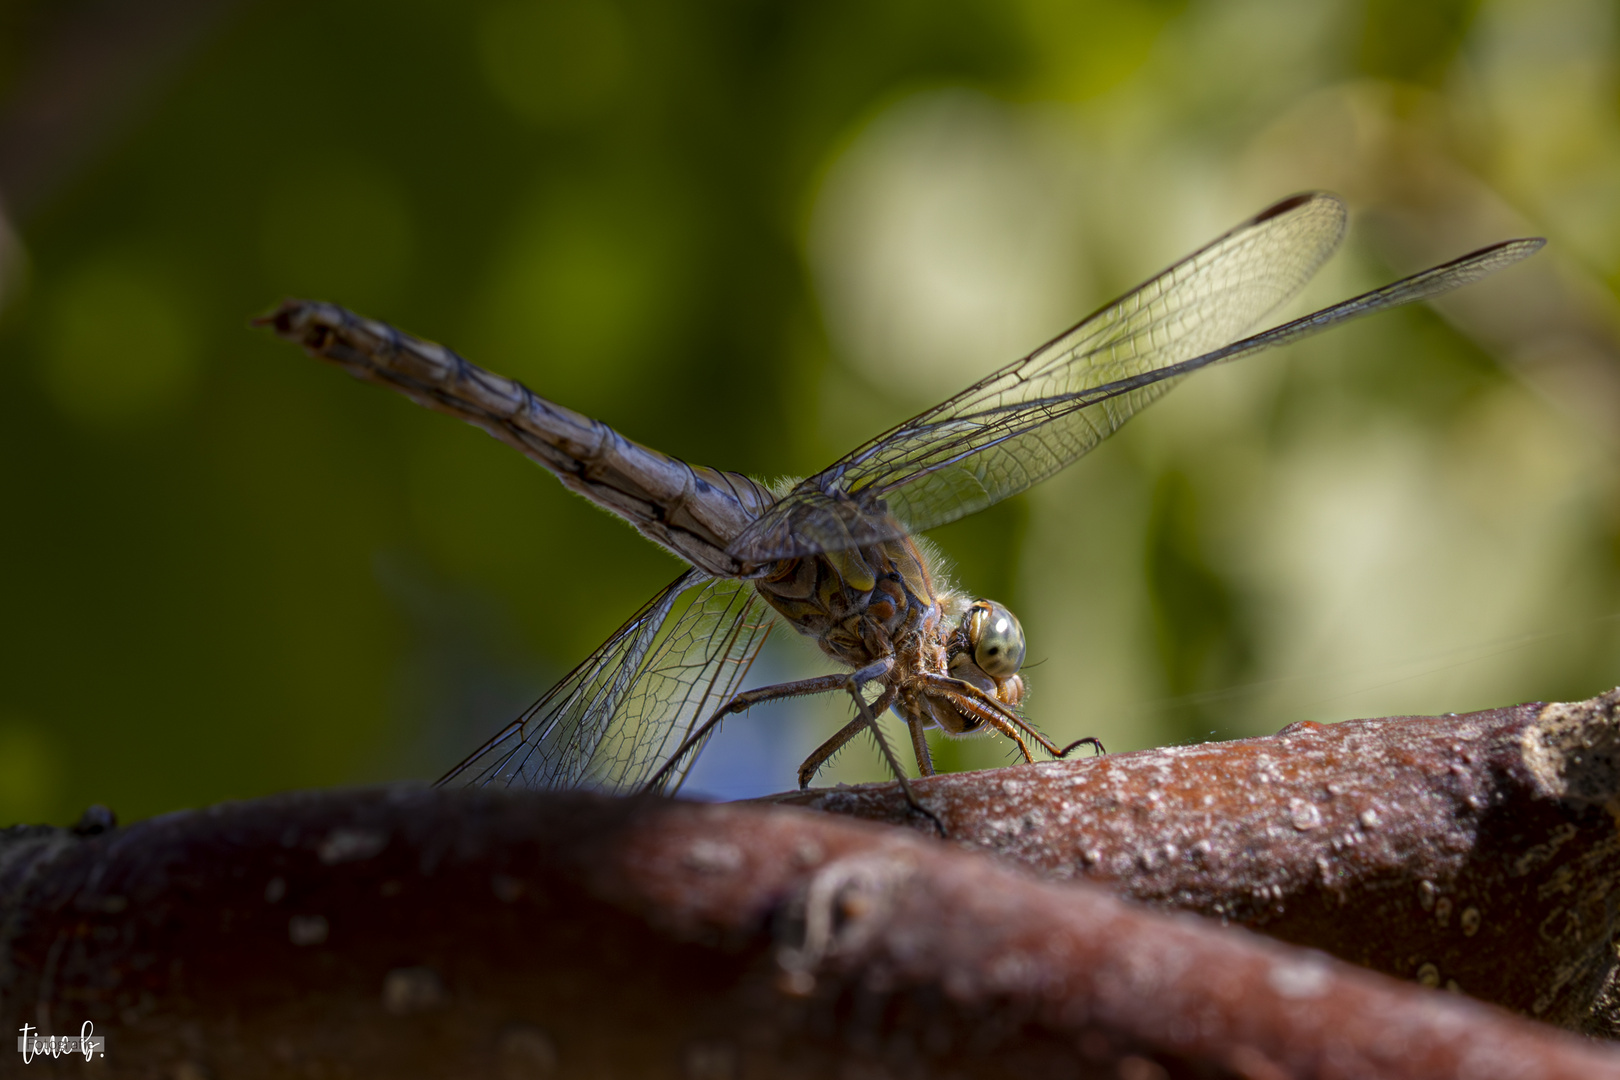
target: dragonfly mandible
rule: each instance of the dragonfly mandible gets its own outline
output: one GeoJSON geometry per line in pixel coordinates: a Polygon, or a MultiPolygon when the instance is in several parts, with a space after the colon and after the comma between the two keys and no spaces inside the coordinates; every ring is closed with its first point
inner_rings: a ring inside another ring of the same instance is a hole
{"type": "Polygon", "coordinates": [[[395,389],[418,403],[469,421],[554,472],[565,486],[624,519],[689,565],[571,673],[438,783],[674,792],[723,718],[765,701],[822,693],[848,693],[857,715],[806,759],[797,776],[803,788],[830,757],[861,732],[870,730],[910,799],[905,772],[875,720],[891,708],[906,722],[920,774],[934,772],[925,732],[1000,732],[1028,762],[1034,746],[1058,758],[1092,739],[1060,747],[1022,716],[1024,637],[1015,616],[993,600],[969,600],[936,577],[913,535],[973,513],[1039,483],[1092,449],[1191,372],[1304,338],[1357,317],[1437,296],[1525,258],[1545,244],[1535,238],[1502,242],[1249,337],[1253,325],[1298,293],[1343,240],[1348,212],[1335,195],[1308,192],[1274,204],[1033,351],[852,451],[820,473],[777,491],[739,473],[694,466],[628,440],[608,426],[539,397],[519,383],[483,370],[443,347],[325,303],[290,299],[258,322],[359,378],[395,389]],[[843,670],[833,674],[737,692],[771,627],[779,621],[812,638],[843,670]]]}

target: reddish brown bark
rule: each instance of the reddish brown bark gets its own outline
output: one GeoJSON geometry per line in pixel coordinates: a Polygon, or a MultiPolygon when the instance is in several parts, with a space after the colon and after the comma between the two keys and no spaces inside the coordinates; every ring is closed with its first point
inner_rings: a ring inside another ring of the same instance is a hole
{"type": "Polygon", "coordinates": [[[370,1075],[824,1075],[856,1067],[902,1075],[1506,1076],[1620,1076],[1620,1057],[1461,998],[1397,982],[1206,921],[1137,909],[1092,886],[1045,884],[924,837],[792,810],[601,800],[582,797],[388,791],[298,795],[167,818],[82,841],[40,835],[29,873],[14,859],[8,873],[7,1021],[73,1030],[87,1018],[109,1037],[108,1058],[128,1075],[273,1075],[316,1068],[370,1075]]]}
{"type": "MultiPolygon", "coordinates": [[[[1358,942],[1375,964],[1421,949],[1441,971],[1470,972],[1464,989],[1535,1002],[1566,1022],[1603,1014],[1595,945],[1614,930],[1603,890],[1612,866],[1615,694],[1588,704],[1293,730],[1271,739],[940,778],[917,787],[956,835],[953,842],[791,808],[405,789],[297,794],[176,815],[84,837],[53,829],[13,829],[0,844],[0,1009],[8,1023],[71,1032],[88,1019],[108,1038],[107,1064],[122,1075],[664,1075],[724,1077],[866,1073],[897,1076],[1620,1077],[1620,1054],[1484,1005],[1189,915],[1149,910],[1110,893],[1211,910],[1342,949],[1358,942]],[[1039,882],[1007,856],[1046,872],[1106,877],[1108,884],[1039,882]]],[[[872,815],[895,811],[881,785],[807,797],[872,815]]]]}
{"type": "MultiPolygon", "coordinates": [[[[1616,895],[1620,895],[1620,727],[1618,690],[1584,703],[1520,706],[1469,714],[1294,725],[1276,736],[939,777],[912,784],[920,801],[940,817],[957,843],[1012,859],[1050,878],[1099,880],[1132,899],[1230,920],[1397,976],[1451,987],[1563,1026],[1609,1035],[1620,1028],[1608,985],[1615,971],[1616,895]]],[[[776,796],[775,801],[879,820],[916,823],[893,784],[776,796]]]]}

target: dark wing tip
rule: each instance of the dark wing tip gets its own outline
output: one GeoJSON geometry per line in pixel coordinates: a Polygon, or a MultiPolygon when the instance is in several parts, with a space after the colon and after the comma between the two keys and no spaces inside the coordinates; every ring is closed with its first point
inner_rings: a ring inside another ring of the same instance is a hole
{"type": "Polygon", "coordinates": [[[1326,192],[1313,191],[1299,193],[1280,200],[1257,214],[1250,220],[1249,225],[1256,225],[1283,215],[1309,203],[1325,199],[1339,202],[1338,197],[1326,192]]]}
{"type": "Polygon", "coordinates": [[[1432,268],[1430,273],[1469,264],[1485,267],[1487,273],[1508,266],[1534,254],[1547,245],[1547,239],[1540,237],[1529,237],[1503,241],[1489,245],[1432,268]]]}
{"type": "Polygon", "coordinates": [[[1501,242],[1482,249],[1475,255],[1483,255],[1495,252],[1500,252],[1506,262],[1514,262],[1536,253],[1546,246],[1548,240],[1543,237],[1525,237],[1501,242]]]}

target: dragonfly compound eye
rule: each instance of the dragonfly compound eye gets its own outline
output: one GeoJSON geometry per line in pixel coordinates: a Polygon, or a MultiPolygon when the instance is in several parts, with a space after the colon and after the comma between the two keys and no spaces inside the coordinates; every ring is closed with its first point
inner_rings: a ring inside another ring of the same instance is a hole
{"type": "Polygon", "coordinates": [[[998,603],[981,599],[974,603],[968,615],[967,634],[976,665],[988,675],[998,679],[1008,678],[1019,670],[1025,655],[1025,641],[1020,623],[1010,611],[998,603]]]}

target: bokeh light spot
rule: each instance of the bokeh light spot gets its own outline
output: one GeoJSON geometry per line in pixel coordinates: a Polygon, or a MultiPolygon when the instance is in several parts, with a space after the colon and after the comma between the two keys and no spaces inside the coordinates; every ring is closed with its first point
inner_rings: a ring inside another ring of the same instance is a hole
{"type": "Polygon", "coordinates": [[[162,263],[131,253],[111,253],[92,259],[64,277],[47,295],[43,323],[43,380],[48,393],[65,414],[88,426],[117,428],[156,420],[171,414],[185,399],[195,380],[199,364],[198,335],[184,291],[167,275],[162,263]]]}
{"type": "Polygon", "coordinates": [[[685,295],[680,272],[684,250],[679,208],[643,195],[614,197],[582,187],[552,194],[514,228],[511,246],[497,265],[482,326],[490,339],[481,347],[499,358],[505,374],[533,381],[536,390],[580,408],[592,408],[597,390],[615,384],[649,358],[656,337],[669,333],[685,295]]]}
{"type": "Polygon", "coordinates": [[[273,288],[282,293],[326,299],[367,310],[388,302],[409,275],[414,245],[414,231],[409,201],[400,184],[390,173],[367,162],[323,157],[318,165],[307,165],[281,175],[271,188],[261,223],[261,245],[265,268],[273,288]]]}
{"type": "Polygon", "coordinates": [[[604,0],[520,0],[495,6],[486,13],[478,26],[478,46],[486,80],[499,98],[522,117],[540,126],[564,126],[597,117],[617,97],[628,67],[628,51],[623,20],[616,7],[604,0]]]}
{"type": "Polygon", "coordinates": [[[840,354],[879,385],[917,405],[936,399],[1036,346],[1073,320],[1080,273],[1073,217],[1039,145],[1014,111],[968,90],[950,89],[909,97],[877,116],[832,164],[811,216],[808,251],[831,337],[840,354]]]}

